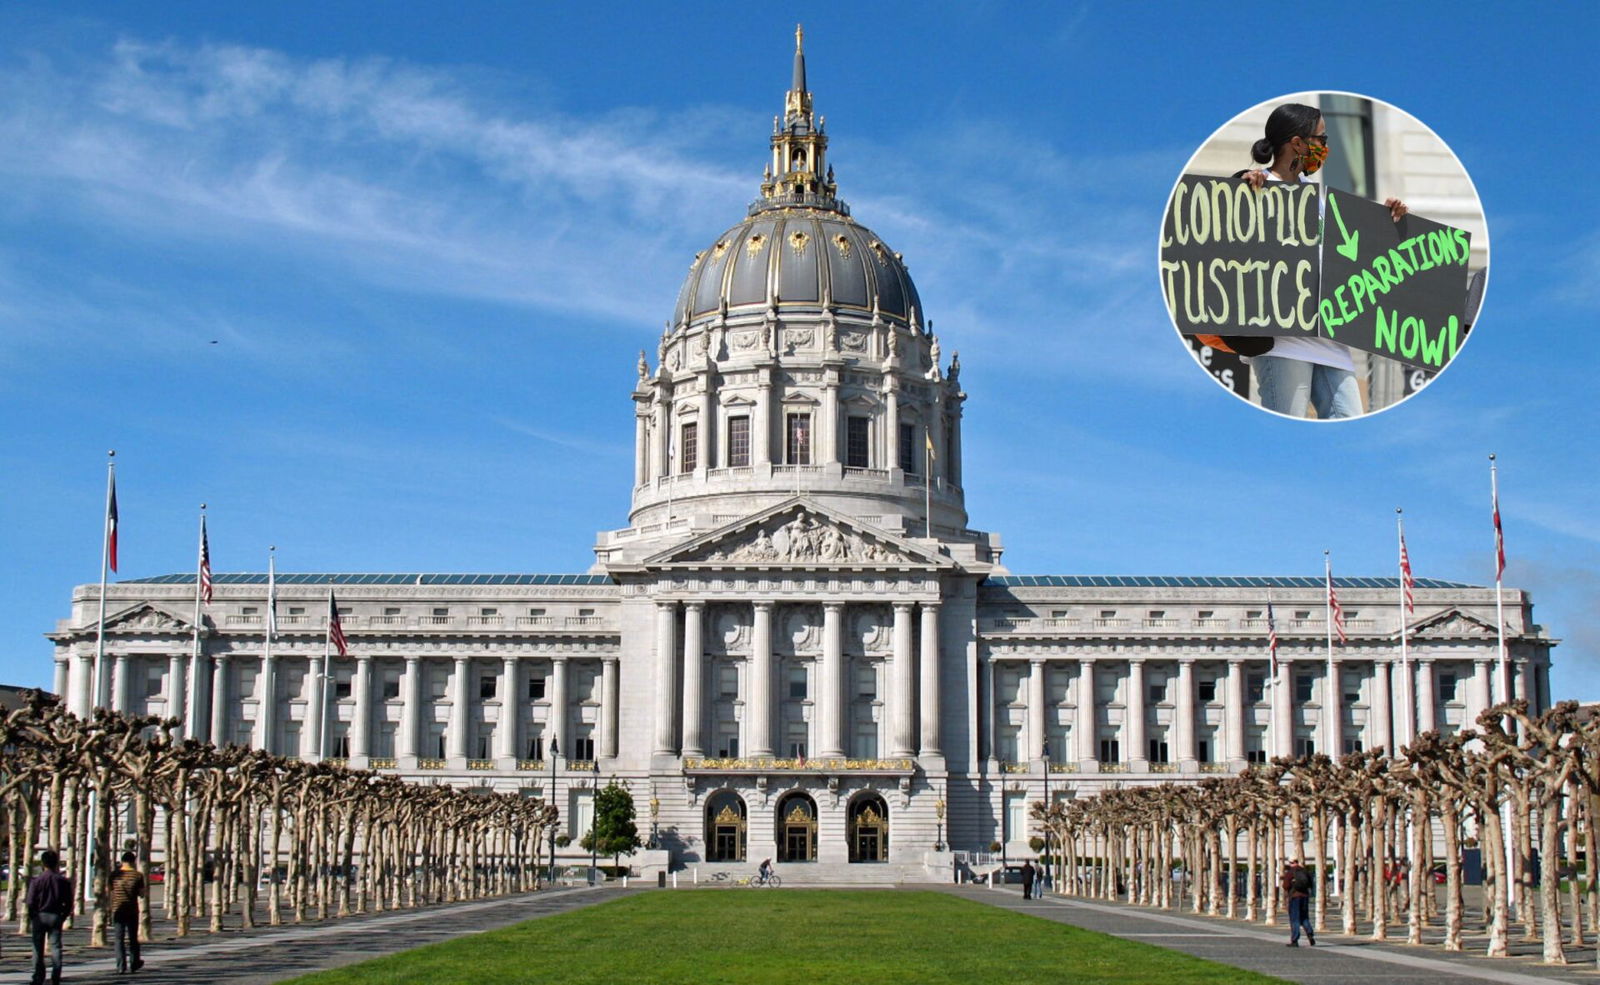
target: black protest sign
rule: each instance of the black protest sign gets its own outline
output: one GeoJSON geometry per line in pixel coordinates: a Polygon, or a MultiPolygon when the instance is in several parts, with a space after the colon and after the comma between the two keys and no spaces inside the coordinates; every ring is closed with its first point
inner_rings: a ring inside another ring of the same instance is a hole
{"type": "Polygon", "coordinates": [[[1180,333],[1249,336],[1318,335],[1318,267],[1319,218],[1318,185],[1270,181],[1258,190],[1242,179],[1183,175],[1169,200],[1161,241],[1161,273],[1167,305],[1180,333]]]}
{"type": "Polygon", "coordinates": [[[1387,206],[1330,188],[1326,209],[1326,239],[1322,260],[1323,295],[1320,304],[1323,334],[1342,344],[1397,360],[1436,372],[1453,358],[1466,336],[1464,317],[1468,285],[1469,233],[1410,214],[1395,222],[1387,206]]]}
{"type": "Polygon", "coordinates": [[[1185,340],[1199,363],[1215,379],[1243,399],[1249,400],[1249,363],[1235,353],[1212,348],[1193,336],[1186,336],[1185,340]]]}

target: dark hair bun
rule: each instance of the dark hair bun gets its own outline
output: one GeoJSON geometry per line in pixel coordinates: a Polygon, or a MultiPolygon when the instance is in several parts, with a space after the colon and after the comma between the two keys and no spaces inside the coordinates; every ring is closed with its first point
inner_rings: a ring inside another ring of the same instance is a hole
{"type": "Polygon", "coordinates": [[[1252,145],[1251,152],[1252,159],[1258,163],[1264,164],[1270,162],[1273,156],[1273,143],[1264,137],[1259,139],[1252,145]]]}

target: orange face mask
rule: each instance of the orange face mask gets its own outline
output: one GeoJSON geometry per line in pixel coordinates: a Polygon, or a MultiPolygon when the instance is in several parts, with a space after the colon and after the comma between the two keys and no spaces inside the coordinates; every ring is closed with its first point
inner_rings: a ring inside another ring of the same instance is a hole
{"type": "Polygon", "coordinates": [[[1325,144],[1315,143],[1307,141],[1306,148],[1301,157],[1302,172],[1307,175],[1313,174],[1320,170],[1328,155],[1328,149],[1325,144]]]}

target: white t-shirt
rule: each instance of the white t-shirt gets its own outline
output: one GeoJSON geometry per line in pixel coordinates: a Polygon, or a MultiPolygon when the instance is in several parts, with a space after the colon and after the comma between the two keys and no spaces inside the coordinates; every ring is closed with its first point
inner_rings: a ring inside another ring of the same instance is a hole
{"type": "MultiPolygon", "coordinates": [[[[1310,336],[1277,336],[1268,356],[1297,360],[1354,372],[1354,364],[1348,347],[1328,339],[1310,336]]],[[[1269,168],[1264,169],[1267,181],[1283,181],[1269,168]]],[[[1300,183],[1310,183],[1309,179],[1303,174],[1299,176],[1300,183]]]]}

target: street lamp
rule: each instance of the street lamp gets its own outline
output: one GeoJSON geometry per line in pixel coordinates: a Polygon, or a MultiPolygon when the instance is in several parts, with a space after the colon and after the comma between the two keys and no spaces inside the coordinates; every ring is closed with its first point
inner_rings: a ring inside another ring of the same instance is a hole
{"type": "MultiPolygon", "coordinates": [[[[556,759],[559,754],[559,746],[557,737],[552,736],[549,749],[550,769],[551,774],[549,795],[552,807],[556,804],[556,759]]],[[[552,824],[549,837],[550,867],[548,882],[553,887],[556,877],[556,851],[557,825],[552,824]]]]}
{"type": "Polygon", "coordinates": [[[1050,766],[1050,753],[1048,739],[1046,739],[1042,752],[1044,796],[1044,853],[1046,857],[1050,857],[1051,830],[1049,822],[1049,812],[1051,807],[1049,786],[1050,766]]]}
{"type": "Polygon", "coordinates": [[[943,824],[945,819],[947,806],[942,793],[935,805],[937,823],[936,842],[934,848],[935,852],[944,851],[944,846],[942,837],[943,831],[943,824]]]}

